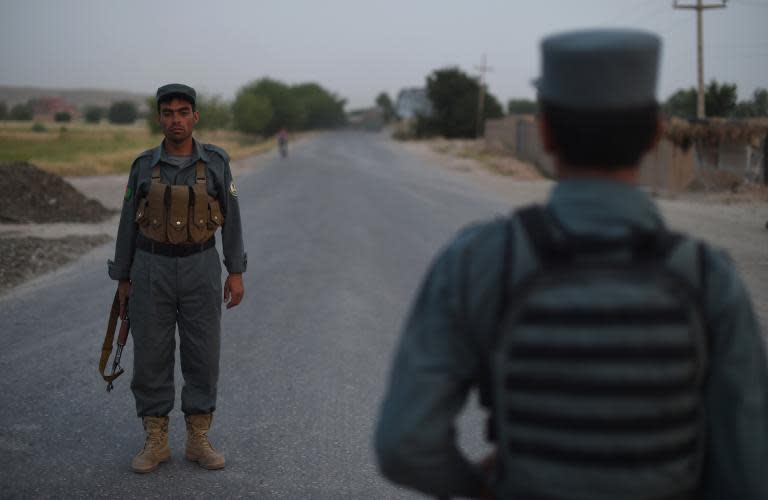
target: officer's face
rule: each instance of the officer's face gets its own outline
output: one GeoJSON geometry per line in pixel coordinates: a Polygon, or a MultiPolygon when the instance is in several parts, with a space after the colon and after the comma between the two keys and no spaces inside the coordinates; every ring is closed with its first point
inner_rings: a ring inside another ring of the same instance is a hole
{"type": "Polygon", "coordinates": [[[199,120],[199,113],[192,110],[191,104],[181,99],[172,99],[171,101],[163,103],[160,106],[158,121],[167,140],[177,143],[182,143],[191,137],[195,125],[199,120]]]}

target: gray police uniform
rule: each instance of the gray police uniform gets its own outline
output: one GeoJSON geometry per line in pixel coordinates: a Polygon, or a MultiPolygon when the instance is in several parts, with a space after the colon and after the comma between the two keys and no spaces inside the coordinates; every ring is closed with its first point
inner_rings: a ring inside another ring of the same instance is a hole
{"type": "MultiPolygon", "coordinates": [[[[477,497],[488,480],[457,448],[455,422],[472,388],[489,391],[487,371],[498,343],[500,314],[514,299],[503,304],[509,277],[526,270],[512,268],[507,248],[517,248],[526,235],[519,217],[499,219],[464,229],[435,259],[420,289],[403,331],[377,426],[375,444],[381,470],[390,480],[441,498],[456,496],[477,497]]],[[[768,377],[764,347],[748,293],[725,252],[701,245],[701,303],[708,345],[709,364],[698,407],[705,410],[698,429],[704,434],[703,473],[685,471],[703,491],[698,498],[768,499],[768,482],[763,478],[768,464],[768,377]]],[[[573,110],[604,111],[654,106],[660,39],[652,34],[630,30],[592,30],[556,35],[543,40],[542,78],[536,83],[541,101],[573,110]]],[[[568,235],[587,241],[630,240],[637,232],[666,235],[661,215],[652,200],[635,186],[610,180],[608,175],[562,180],[553,190],[547,208],[568,235]]],[[[612,491],[561,491],[560,485],[582,484],[596,466],[571,454],[567,458],[574,467],[557,469],[561,473],[536,479],[557,487],[530,490],[534,498],[553,496],[547,492],[557,490],[556,498],[609,498],[612,491]]],[[[630,489],[644,478],[630,467],[615,467],[610,449],[602,463],[607,476],[630,489]]],[[[638,291],[632,282],[616,282],[618,297],[634,297],[638,291]]],[[[525,490],[526,485],[505,484],[502,476],[494,486],[497,494],[525,490]]],[[[556,408],[574,406],[573,393],[565,392],[556,408]]],[[[500,460],[514,447],[509,440],[498,445],[500,460]]],[[[545,443],[556,432],[536,433],[534,443],[545,443]]],[[[571,288],[585,304],[590,287],[571,288]]],[[[543,392],[539,377],[524,389],[543,392]]],[[[536,346],[555,346],[550,337],[536,339],[536,346]]],[[[678,476],[658,474],[665,483],[674,485],[678,476]]],[[[537,448],[538,457],[560,450],[537,448]]],[[[511,350],[500,353],[496,359],[512,359],[511,350]]],[[[590,370],[603,369],[599,363],[585,363],[590,370]]],[[[642,488],[636,488],[633,498],[642,498],[642,488]]],[[[517,478],[531,481],[533,474],[524,478],[516,468],[517,478]]],[[[691,498],[689,490],[673,498],[691,498]]],[[[520,418],[506,414],[496,420],[520,418]]],[[[510,472],[502,463],[499,472],[510,472]]],[[[558,324],[566,332],[570,324],[558,324]]]]}
{"type": "Polygon", "coordinates": [[[129,302],[129,313],[134,343],[134,367],[132,385],[138,416],[165,416],[172,410],[175,396],[174,382],[175,330],[178,324],[180,345],[180,360],[185,383],[182,392],[182,409],[185,414],[206,414],[215,410],[219,369],[221,305],[222,301],[221,265],[218,253],[213,243],[181,245],[155,244],[140,233],[136,219],[140,201],[149,195],[154,171],[160,174],[158,181],[173,186],[194,186],[196,182],[197,163],[203,162],[207,194],[217,201],[224,221],[221,230],[224,263],[229,273],[243,273],[246,269],[247,259],[243,244],[239,206],[227,155],[222,148],[194,141],[193,155],[186,159],[166,155],[162,145],[140,154],[132,165],[126,191],[117,238],[115,260],[109,262],[109,276],[115,280],[131,279],[132,287],[129,302]]]}
{"type": "MultiPolygon", "coordinates": [[[[495,336],[504,280],[504,263],[507,219],[498,219],[463,230],[435,259],[422,285],[404,329],[377,426],[376,446],[383,473],[394,481],[437,496],[477,496],[484,479],[479,471],[460,453],[455,441],[455,422],[471,389],[477,387],[495,336]]],[[[763,344],[748,293],[728,257],[721,251],[706,246],[707,277],[706,316],[711,353],[709,378],[704,398],[708,415],[706,465],[703,489],[707,498],[768,498],[768,487],[763,477],[768,458],[768,376],[763,344]]],[[[641,191],[621,183],[599,180],[567,180],[556,185],[548,205],[560,222],[572,234],[603,238],[625,237],[632,227],[656,231],[664,226],[656,205],[641,191]]]]}

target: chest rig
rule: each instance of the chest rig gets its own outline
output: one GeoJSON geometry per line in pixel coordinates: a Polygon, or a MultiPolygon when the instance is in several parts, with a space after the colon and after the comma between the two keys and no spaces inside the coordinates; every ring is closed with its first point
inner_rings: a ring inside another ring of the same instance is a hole
{"type": "Polygon", "coordinates": [[[185,185],[171,185],[162,183],[159,164],[153,167],[150,187],[148,195],[140,200],[137,210],[135,220],[142,235],[151,240],[159,243],[182,244],[194,244],[207,242],[224,222],[219,201],[208,194],[205,162],[198,161],[195,167],[195,184],[191,186],[185,185]]]}

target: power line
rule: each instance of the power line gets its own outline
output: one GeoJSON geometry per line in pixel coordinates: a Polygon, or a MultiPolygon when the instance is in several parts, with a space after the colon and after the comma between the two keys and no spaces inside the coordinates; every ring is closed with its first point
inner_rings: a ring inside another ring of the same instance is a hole
{"type": "Polygon", "coordinates": [[[703,4],[703,0],[697,0],[696,5],[686,4],[680,4],[675,0],[673,7],[674,9],[691,10],[695,10],[697,19],[697,61],[698,83],[697,108],[697,118],[701,119],[705,118],[704,82],[703,73],[703,26],[702,15],[704,10],[715,9],[721,9],[726,7],[727,0],[721,0],[721,4],[703,4]]]}

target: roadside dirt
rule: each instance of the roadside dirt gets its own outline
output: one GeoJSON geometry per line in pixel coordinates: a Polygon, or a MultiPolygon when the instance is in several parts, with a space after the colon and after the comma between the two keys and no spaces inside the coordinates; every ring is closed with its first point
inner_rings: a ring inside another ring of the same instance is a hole
{"type": "Polygon", "coordinates": [[[28,163],[0,163],[0,191],[3,195],[0,199],[0,293],[30,278],[52,270],[77,258],[89,250],[110,240],[104,230],[104,222],[114,218],[116,211],[106,207],[97,200],[88,198],[60,176],[46,172],[28,163]]]}
{"type": "Polygon", "coordinates": [[[114,213],[95,200],[89,199],[58,175],[44,171],[29,163],[0,163],[0,191],[3,195],[0,199],[0,222],[7,223],[95,222],[99,222],[110,218],[114,213]]]}

